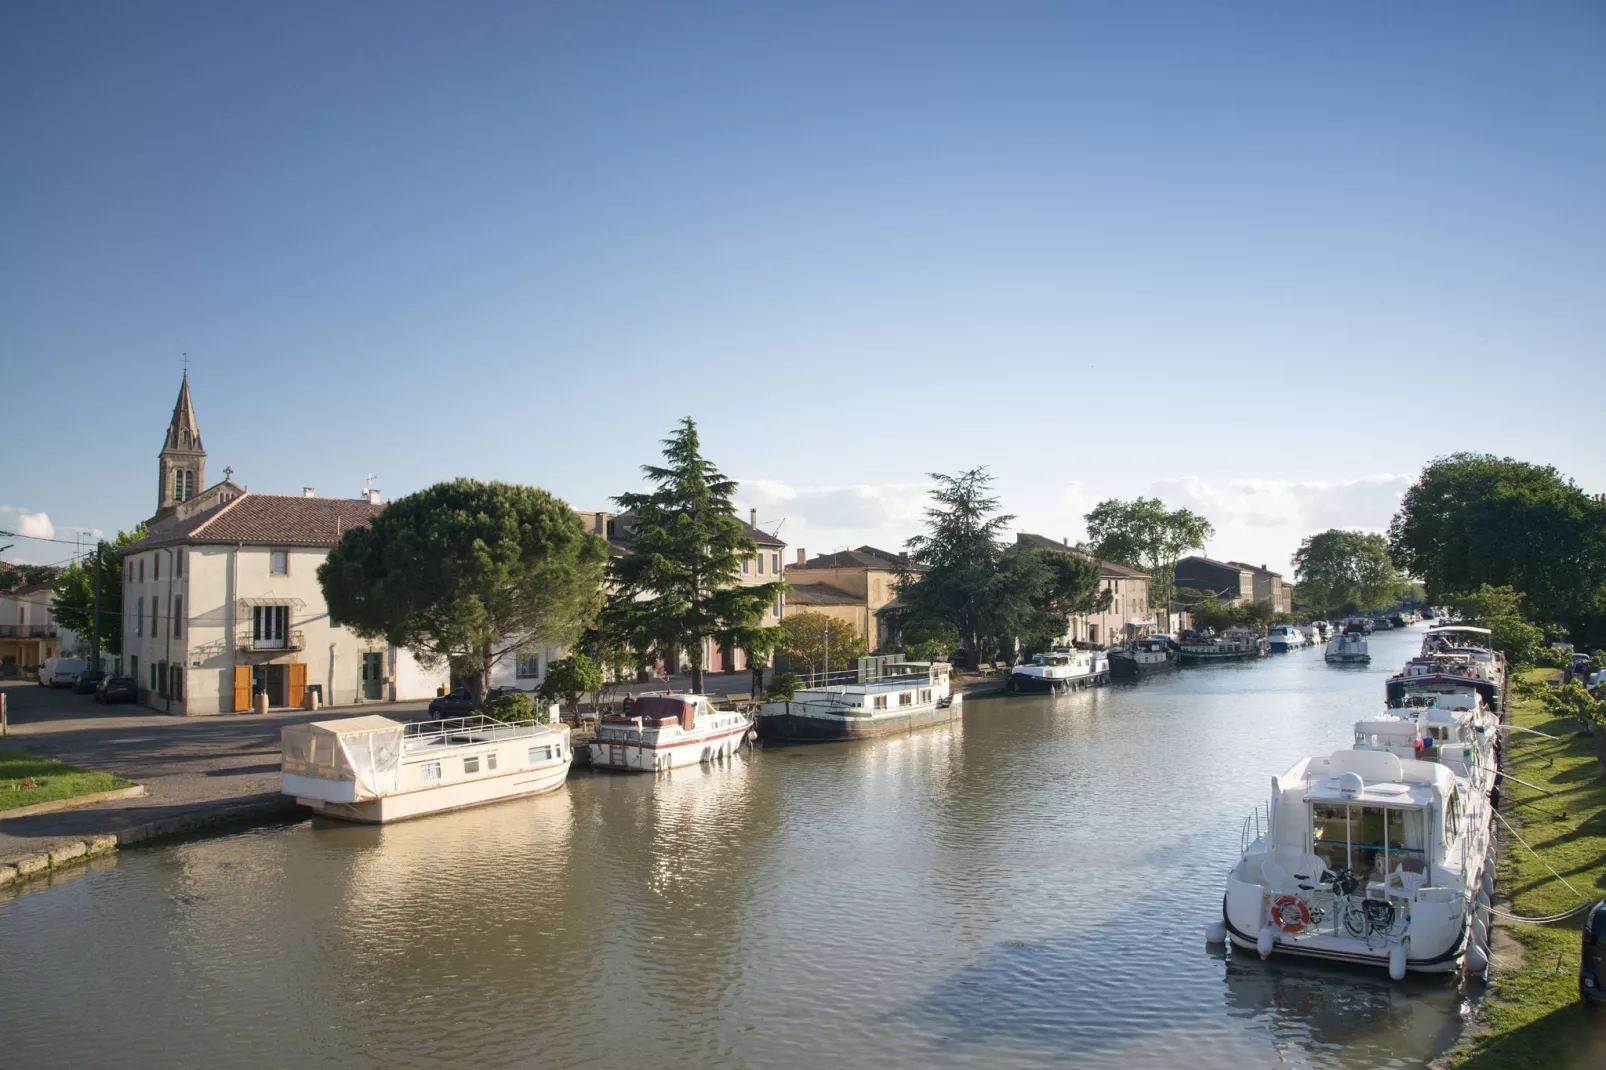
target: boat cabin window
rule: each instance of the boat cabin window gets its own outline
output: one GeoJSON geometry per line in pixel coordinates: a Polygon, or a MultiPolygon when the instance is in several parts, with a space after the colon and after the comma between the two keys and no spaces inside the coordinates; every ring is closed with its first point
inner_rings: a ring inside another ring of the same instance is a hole
{"type": "Polygon", "coordinates": [[[421,770],[421,778],[426,781],[432,781],[441,779],[441,763],[437,761],[423,764],[420,768],[421,770]]]}
{"type": "Polygon", "coordinates": [[[546,761],[551,759],[552,755],[552,750],[550,746],[529,747],[527,761],[531,764],[546,761]]]}
{"type": "Polygon", "coordinates": [[[920,693],[920,702],[923,704],[929,704],[932,700],[932,691],[929,689],[922,689],[920,693]]]}
{"type": "Polygon", "coordinates": [[[479,772],[480,768],[480,761],[479,756],[468,756],[463,758],[463,770],[465,774],[471,774],[479,772]]]}
{"type": "Polygon", "coordinates": [[[913,696],[911,692],[900,692],[898,696],[900,707],[908,706],[913,704],[913,696]]]}
{"type": "Polygon", "coordinates": [[[497,769],[497,755],[494,751],[486,754],[486,769],[489,771],[497,769]]]}
{"type": "Polygon", "coordinates": [[[1408,872],[1427,873],[1426,834],[1422,810],[1344,803],[1312,803],[1311,808],[1313,851],[1331,871],[1350,870],[1365,881],[1381,881],[1396,869],[1402,868],[1408,872]]]}
{"type": "Polygon", "coordinates": [[[887,695],[878,695],[874,697],[873,708],[877,710],[883,710],[887,709],[887,695]]]}
{"type": "Polygon", "coordinates": [[[1446,801],[1444,815],[1444,834],[1446,842],[1453,840],[1458,834],[1461,805],[1457,788],[1452,788],[1449,796],[1446,801]]]}

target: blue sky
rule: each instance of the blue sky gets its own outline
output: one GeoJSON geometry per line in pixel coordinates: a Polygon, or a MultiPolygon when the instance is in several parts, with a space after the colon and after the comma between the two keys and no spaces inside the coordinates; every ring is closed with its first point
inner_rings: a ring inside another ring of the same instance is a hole
{"type": "MultiPolygon", "coordinates": [[[[391,497],[457,475],[532,482],[590,509],[629,488],[680,415],[698,418],[709,455],[745,484],[740,502],[810,552],[870,541],[892,546],[916,529],[926,473],[988,464],[1021,528],[1074,539],[1098,498],[1156,493],[1217,522],[1211,554],[1283,565],[1302,536],[1331,525],[1381,527],[1410,476],[1435,454],[1473,448],[1556,464],[1592,491],[1606,490],[1606,424],[1598,405],[1606,321],[1606,7],[1583,0],[1528,5],[1048,4],[8,4],[1,8],[0,341],[12,458],[0,480],[0,528],[38,532],[128,527],[153,511],[156,458],[186,351],[213,480],[227,463],[252,490],[354,495],[371,471],[391,497]]],[[[18,539],[9,559],[56,560],[72,548],[18,539]]]]}

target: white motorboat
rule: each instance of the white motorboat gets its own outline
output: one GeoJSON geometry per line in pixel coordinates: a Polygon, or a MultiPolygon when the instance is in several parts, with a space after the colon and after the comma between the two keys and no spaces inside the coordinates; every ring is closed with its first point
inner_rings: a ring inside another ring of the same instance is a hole
{"type": "Polygon", "coordinates": [[[564,784],[572,759],[567,726],[513,725],[478,716],[408,724],[373,715],[285,726],[281,731],[282,791],[321,814],[350,821],[380,823],[553,791],[564,784]]]}
{"type": "Polygon", "coordinates": [[[1396,981],[1408,972],[1451,972],[1465,964],[1476,973],[1487,966],[1489,910],[1495,870],[1488,793],[1494,782],[1496,717],[1475,699],[1469,704],[1438,704],[1356,723],[1354,749],[1306,759],[1273,781],[1270,803],[1245,823],[1243,855],[1227,879],[1222,922],[1207,935],[1264,957],[1279,954],[1384,966],[1396,981]]]}
{"type": "Polygon", "coordinates": [[[1303,631],[1292,625],[1273,625],[1268,629],[1267,642],[1270,651],[1276,653],[1302,649],[1309,645],[1310,641],[1303,631]]]}
{"type": "Polygon", "coordinates": [[[757,735],[767,742],[821,742],[863,739],[957,721],[961,718],[963,693],[952,688],[950,664],[942,662],[907,662],[899,654],[861,658],[856,669],[822,674],[806,681],[807,686],[797,690],[791,699],[762,704],[756,723],[757,735]]]}
{"type": "Polygon", "coordinates": [[[1370,662],[1370,658],[1367,640],[1364,634],[1358,630],[1348,630],[1330,640],[1325,651],[1325,660],[1330,663],[1348,664],[1353,663],[1365,664],[1370,662]]]}
{"type": "Polygon", "coordinates": [[[1035,655],[1031,663],[1015,666],[1011,671],[1006,687],[1010,693],[1054,693],[1098,685],[1109,680],[1110,660],[1107,651],[1060,648],[1035,655]]]}
{"type": "Polygon", "coordinates": [[[651,695],[633,698],[629,713],[604,716],[588,749],[592,768],[639,772],[657,772],[683,766],[726,759],[735,753],[751,726],[751,721],[738,712],[715,710],[704,695],[651,695]]]}

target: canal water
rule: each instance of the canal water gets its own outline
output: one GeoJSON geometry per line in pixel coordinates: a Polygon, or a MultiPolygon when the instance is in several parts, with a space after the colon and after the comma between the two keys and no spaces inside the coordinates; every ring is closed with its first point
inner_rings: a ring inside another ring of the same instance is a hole
{"type": "Polygon", "coordinates": [[[679,771],[661,779],[585,774],[555,795],[375,829],[314,821],[120,854],[114,864],[45,890],[0,902],[0,1042],[10,1066],[677,1067],[1417,1067],[1455,1040],[1467,1001],[1452,979],[1391,983],[1381,972],[1277,963],[1206,948],[1202,930],[1218,914],[1224,872],[1236,860],[1242,817],[1268,794],[1269,779],[1303,756],[1348,746],[1352,721],[1381,705],[1383,681],[1420,642],[1417,628],[1374,635],[1372,668],[1328,667],[1316,649],[1055,698],[1001,698],[968,702],[962,724],[869,743],[755,750],[725,767],[679,771]]]}

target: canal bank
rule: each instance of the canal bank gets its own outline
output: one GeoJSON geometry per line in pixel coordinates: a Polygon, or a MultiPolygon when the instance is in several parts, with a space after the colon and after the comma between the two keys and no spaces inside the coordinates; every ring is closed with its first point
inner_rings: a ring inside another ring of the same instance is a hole
{"type": "Polygon", "coordinates": [[[1379,707],[1385,678],[1421,638],[1414,630],[1377,640],[1378,669],[1329,668],[1313,650],[1060,696],[1012,697],[969,704],[960,723],[862,743],[750,750],[726,765],[656,777],[581,776],[551,795],[380,828],[308,820],[119,853],[86,869],[62,892],[0,901],[0,1006],[8,1007],[8,1056],[20,1063],[255,1066],[449,1062],[675,1068],[792,1066],[1222,1068],[1421,1066],[1456,1040],[1466,999],[1455,983],[1274,962],[1206,950],[1198,933],[1219,912],[1222,875],[1236,858],[1242,818],[1295,756],[1347,746],[1356,718],[1379,707]],[[73,1028],[73,1007],[94,1006],[99,1029],[73,1028]]]}
{"type": "MultiPolygon", "coordinates": [[[[1554,716],[1530,688],[1547,686],[1560,673],[1546,669],[1524,673],[1527,684],[1512,705],[1509,722],[1556,738],[1510,733],[1505,750],[1506,780],[1502,788],[1501,854],[1496,904],[1517,917],[1548,917],[1574,909],[1582,900],[1566,884],[1593,900],[1606,896],[1606,784],[1593,742],[1572,718],[1554,716]]],[[[1576,916],[1554,925],[1538,926],[1496,922],[1496,953],[1489,992],[1467,1037],[1438,1064],[1446,1070],[1591,1070],[1606,1066],[1606,1013],[1590,1012],[1578,999],[1577,975],[1583,918],[1576,916]],[[1498,953],[1502,942],[1512,951],[1498,953]]]]}

